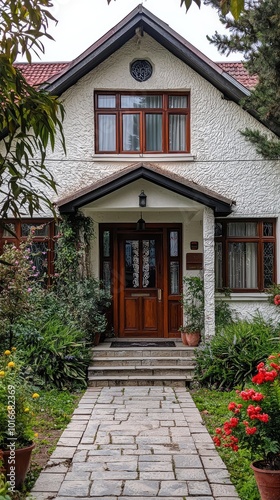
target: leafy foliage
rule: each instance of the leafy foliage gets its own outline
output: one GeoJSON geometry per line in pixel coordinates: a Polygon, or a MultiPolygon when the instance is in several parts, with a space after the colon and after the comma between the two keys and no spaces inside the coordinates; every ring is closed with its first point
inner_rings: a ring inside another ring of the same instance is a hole
{"type": "Polygon", "coordinates": [[[34,439],[33,423],[34,425],[33,408],[37,402],[38,394],[33,391],[30,383],[24,378],[23,369],[23,363],[16,354],[14,350],[6,350],[0,357],[0,449],[8,449],[9,443],[14,442],[16,449],[27,445],[34,439]],[[10,426],[11,420],[14,425],[10,426]]]}
{"type": "Polygon", "coordinates": [[[47,384],[61,389],[68,388],[74,389],[78,387],[85,387],[87,378],[87,368],[89,361],[89,349],[84,337],[84,332],[70,325],[63,323],[58,318],[54,317],[45,324],[37,327],[30,321],[18,326],[17,333],[17,346],[23,352],[26,363],[31,369],[26,374],[38,385],[43,386],[47,384]]]}
{"type": "Polygon", "coordinates": [[[181,301],[185,318],[185,324],[180,328],[184,331],[190,332],[201,332],[204,327],[204,284],[202,279],[198,277],[186,277],[186,275],[183,279],[183,290],[182,297],[181,301]]]}
{"type": "Polygon", "coordinates": [[[33,264],[31,248],[32,234],[25,241],[20,244],[19,248],[13,245],[5,245],[2,254],[2,260],[0,263],[0,318],[1,322],[0,331],[0,344],[7,345],[5,337],[9,336],[9,347],[11,348],[13,344],[13,326],[20,317],[32,309],[29,299],[30,293],[35,286],[34,279],[38,274],[33,264]]]}
{"type": "Polygon", "coordinates": [[[198,380],[203,386],[212,387],[229,390],[238,385],[243,386],[247,379],[253,375],[257,364],[262,361],[273,351],[277,349],[280,344],[277,328],[266,322],[260,315],[256,315],[251,321],[241,320],[228,325],[223,329],[217,331],[215,336],[205,342],[205,344],[200,346],[197,351],[197,358],[196,375],[198,380]]]}
{"type": "MultiPolygon", "coordinates": [[[[208,37],[210,43],[214,44],[222,54],[230,54],[236,52],[241,52],[245,60],[244,65],[251,75],[258,74],[258,83],[244,103],[245,109],[254,110],[263,121],[271,126],[279,135],[280,129],[280,5],[278,0],[246,0],[245,9],[237,20],[230,16],[220,15],[220,20],[230,31],[230,36],[220,35],[216,32],[212,38],[208,37]]],[[[256,130],[245,129],[242,133],[246,139],[253,143],[260,154],[267,158],[280,158],[280,140],[276,137],[272,139],[256,130]]],[[[219,10],[219,3],[215,0],[209,0],[205,2],[219,10]]]]}
{"type": "Polygon", "coordinates": [[[42,89],[37,89],[29,85],[14,63],[18,55],[26,56],[27,60],[31,63],[32,52],[39,53],[45,51],[41,40],[44,36],[51,38],[47,33],[49,22],[55,20],[49,11],[52,6],[51,0],[0,0],[0,30],[1,34],[0,45],[0,122],[2,145],[0,156],[0,193],[1,197],[0,210],[0,217],[6,219],[11,213],[15,217],[19,217],[27,212],[32,216],[34,212],[38,213],[41,208],[46,206],[55,214],[55,210],[46,192],[46,187],[55,191],[56,185],[53,177],[45,164],[46,152],[48,145],[54,150],[56,133],[59,132],[62,145],[65,150],[62,126],[64,115],[64,108],[57,98],[51,95],[42,89]]]}
{"type": "Polygon", "coordinates": [[[59,227],[60,231],[57,245],[58,253],[56,266],[58,277],[56,284],[55,289],[61,303],[68,314],[76,324],[86,332],[88,340],[92,341],[95,333],[101,333],[105,332],[107,324],[105,313],[111,301],[111,297],[109,292],[102,288],[102,283],[98,280],[90,276],[89,264],[87,258],[90,241],[93,236],[93,229],[92,220],[79,213],[72,217],[65,217],[62,221],[59,227]]]}

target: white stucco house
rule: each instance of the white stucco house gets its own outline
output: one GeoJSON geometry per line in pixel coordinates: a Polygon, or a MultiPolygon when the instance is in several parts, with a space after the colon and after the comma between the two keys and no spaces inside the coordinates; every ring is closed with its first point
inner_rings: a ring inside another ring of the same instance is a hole
{"type": "MultiPolygon", "coordinates": [[[[214,334],[214,295],[224,288],[231,289],[229,302],[245,317],[257,310],[270,317],[275,309],[267,303],[265,288],[280,279],[279,237],[280,191],[279,161],[267,161],[257,154],[253,145],[246,141],[239,131],[249,127],[273,136],[274,132],[241,107],[240,100],[249,94],[248,86],[230,74],[230,64],[215,64],[141,5],[76,59],[69,63],[20,65],[26,77],[35,83],[48,78],[46,89],[62,98],[66,114],[64,125],[67,154],[58,146],[48,157],[48,165],[58,183],[57,205],[62,215],[80,210],[94,220],[96,237],[91,247],[91,264],[94,275],[101,278],[112,293],[112,326],[117,337],[177,337],[182,318],[180,299],[183,275],[198,275],[204,277],[205,293],[205,334],[214,334]]],[[[29,225],[50,219],[47,213],[37,220],[10,221],[21,238],[25,235],[29,225]]],[[[48,245],[47,237],[53,235],[42,232],[37,244],[48,245]]],[[[53,231],[51,223],[45,231],[53,231]]],[[[2,241],[10,235],[3,233],[2,241]]]]}

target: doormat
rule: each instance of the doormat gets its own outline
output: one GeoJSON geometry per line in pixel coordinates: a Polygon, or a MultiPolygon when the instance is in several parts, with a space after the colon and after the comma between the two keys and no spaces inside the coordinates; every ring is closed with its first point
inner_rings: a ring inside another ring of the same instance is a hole
{"type": "Polygon", "coordinates": [[[176,345],[174,341],[113,341],[110,346],[112,348],[120,348],[120,347],[124,348],[137,347],[153,347],[157,348],[172,347],[176,347],[176,345]]]}

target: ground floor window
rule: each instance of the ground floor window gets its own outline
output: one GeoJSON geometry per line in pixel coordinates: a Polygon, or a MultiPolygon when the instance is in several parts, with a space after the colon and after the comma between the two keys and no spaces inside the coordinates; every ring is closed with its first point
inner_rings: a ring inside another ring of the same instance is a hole
{"type": "Polygon", "coordinates": [[[216,220],[215,229],[215,260],[216,288],[221,289],[228,288],[233,291],[239,292],[246,291],[262,291],[271,285],[276,279],[275,258],[276,250],[275,220],[257,220],[253,219],[247,220],[216,220]]]}
{"type": "Polygon", "coordinates": [[[36,269],[40,276],[44,276],[46,284],[50,281],[50,277],[54,271],[54,259],[55,225],[53,220],[47,219],[22,219],[21,221],[11,219],[5,222],[5,226],[0,225],[0,252],[2,253],[4,244],[11,244],[18,247],[22,241],[26,241],[31,231],[33,232],[32,244],[30,248],[33,262],[36,269]]]}

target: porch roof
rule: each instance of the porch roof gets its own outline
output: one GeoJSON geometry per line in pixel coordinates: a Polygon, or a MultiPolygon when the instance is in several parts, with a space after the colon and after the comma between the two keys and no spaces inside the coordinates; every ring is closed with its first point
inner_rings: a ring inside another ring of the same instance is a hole
{"type": "Polygon", "coordinates": [[[186,178],[165,170],[157,165],[146,163],[136,163],[125,168],[118,172],[106,177],[105,179],[99,180],[90,185],[67,196],[58,200],[57,205],[61,213],[72,213],[76,211],[80,208],[113,192],[139,179],[144,179],[180,195],[200,203],[214,210],[215,216],[225,216],[229,215],[235,202],[215,192],[186,179],[186,178]]]}

